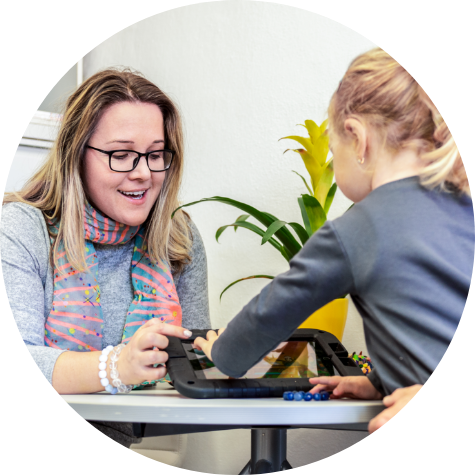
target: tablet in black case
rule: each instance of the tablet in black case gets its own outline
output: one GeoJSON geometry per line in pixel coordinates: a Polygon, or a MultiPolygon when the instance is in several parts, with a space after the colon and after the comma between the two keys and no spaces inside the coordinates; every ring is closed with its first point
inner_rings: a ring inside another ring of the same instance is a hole
{"type": "Polygon", "coordinates": [[[238,379],[231,378],[221,373],[205,355],[194,347],[193,342],[196,337],[206,337],[207,330],[193,330],[193,335],[189,340],[169,337],[169,344],[166,350],[169,356],[167,364],[168,372],[173,385],[180,394],[192,398],[236,398],[281,397],[285,391],[299,390],[308,391],[314,386],[308,382],[310,377],[330,375],[348,376],[353,375],[364,376],[355,361],[348,357],[348,352],[334,335],[320,330],[300,329],[284,342],[280,344],[242,377],[238,379]]]}

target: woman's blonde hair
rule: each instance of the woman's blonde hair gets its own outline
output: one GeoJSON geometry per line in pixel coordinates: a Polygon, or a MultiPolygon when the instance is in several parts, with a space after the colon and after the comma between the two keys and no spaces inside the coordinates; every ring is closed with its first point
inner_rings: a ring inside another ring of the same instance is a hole
{"type": "Polygon", "coordinates": [[[427,95],[411,75],[396,61],[379,47],[359,56],[352,62],[330,102],[329,111],[330,132],[343,136],[345,119],[351,115],[361,116],[370,125],[378,129],[382,136],[386,146],[396,150],[412,147],[417,150],[422,160],[427,163],[420,176],[422,185],[431,188],[439,186],[445,190],[454,188],[470,195],[468,180],[458,149],[450,132],[439,112],[427,95]]]}
{"type": "Polygon", "coordinates": [[[85,271],[83,209],[86,198],[82,181],[82,166],[86,147],[104,111],[113,104],[124,102],[139,102],[156,104],[163,115],[166,147],[176,152],[165,178],[160,194],[145,223],[149,254],[153,260],[163,259],[171,264],[175,270],[180,271],[190,257],[191,240],[187,214],[179,210],[171,221],[171,213],[179,206],[178,195],[183,169],[183,135],[181,121],[177,107],[159,88],[140,74],[127,69],[122,70],[108,69],[95,74],[81,84],[75,92],[68,98],[57,138],[46,160],[39,170],[30,178],[21,191],[6,194],[3,203],[20,202],[31,205],[41,210],[46,220],[60,220],[59,230],[51,250],[51,259],[55,266],[58,244],[63,241],[70,264],[77,270],[85,271]]]}

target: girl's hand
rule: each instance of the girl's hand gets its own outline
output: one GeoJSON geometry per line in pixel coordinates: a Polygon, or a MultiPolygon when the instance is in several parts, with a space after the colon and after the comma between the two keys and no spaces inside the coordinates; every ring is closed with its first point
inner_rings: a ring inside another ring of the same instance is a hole
{"type": "Polygon", "coordinates": [[[347,397],[357,399],[382,399],[382,394],[375,388],[367,377],[363,376],[348,376],[344,377],[338,376],[323,376],[309,379],[310,384],[316,384],[316,386],[309,391],[313,394],[318,393],[323,390],[328,391],[332,391],[330,398],[337,399],[347,397]]]}
{"type": "Polygon", "coordinates": [[[370,421],[368,427],[368,431],[372,433],[378,429],[388,421],[395,415],[415,396],[422,386],[423,385],[415,385],[408,387],[396,389],[391,395],[384,397],[383,403],[388,409],[384,410],[370,421]]]}
{"type": "Polygon", "coordinates": [[[168,354],[164,351],[160,351],[167,348],[169,341],[165,335],[183,338],[189,338],[192,334],[190,331],[180,327],[164,323],[154,317],[139,328],[128,343],[122,350],[117,364],[120,378],[123,384],[140,384],[145,381],[150,381],[160,379],[166,376],[167,371],[164,365],[168,359],[168,354]],[[155,368],[155,364],[163,365],[155,368]]]}
{"type": "Polygon", "coordinates": [[[211,330],[207,334],[207,339],[200,337],[195,339],[194,344],[199,350],[203,351],[210,361],[213,361],[211,357],[211,353],[212,347],[214,343],[223,332],[224,332],[225,328],[220,328],[217,333],[211,330]]]}

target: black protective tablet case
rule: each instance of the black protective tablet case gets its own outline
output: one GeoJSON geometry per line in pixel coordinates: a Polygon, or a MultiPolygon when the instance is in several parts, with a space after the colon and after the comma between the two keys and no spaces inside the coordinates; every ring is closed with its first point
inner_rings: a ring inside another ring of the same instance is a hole
{"type": "MultiPolygon", "coordinates": [[[[193,358],[197,358],[186,348],[199,336],[206,337],[207,330],[193,330],[193,336],[189,339],[181,339],[169,336],[169,344],[166,350],[169,356],[167,364],[168,372],[173,385],[180,394],[192,398],[245,398],[268,397],[281,397],[285,391],[309,391],[313,386],[306,377],[295,378],[235,379],[204,379],[200,371],[195,371],[193,358]]],[[[285,341],[291,342],[303,341],[310,342],[315,349],[320,366],[325,368],[325,373],[345,376],[364,376],[362,372],[354,360],[348,357],[348,352],[334,335],[320,330],[300,329],[285,341]]]]}

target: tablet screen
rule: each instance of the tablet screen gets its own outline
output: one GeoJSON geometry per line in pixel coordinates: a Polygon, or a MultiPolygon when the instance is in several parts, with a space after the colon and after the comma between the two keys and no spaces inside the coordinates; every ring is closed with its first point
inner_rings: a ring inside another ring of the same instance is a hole
{"type": "MultiPolygon", "coordinates": [[[[287,341],[281,343],[272,351],[246,373],[241,379],[287,378],[309,378],[317,376],[334,375],[333,367],[321,358],[313,342],[303,341],[287,341]]],[[[223,374],[219,369],[215,367],[214,363],[206,357],[202,351],[195,348],[193,344],[187,343],[182,343],[196,375],[199,379],[230,379],[228,375],[223,374]]]]}

